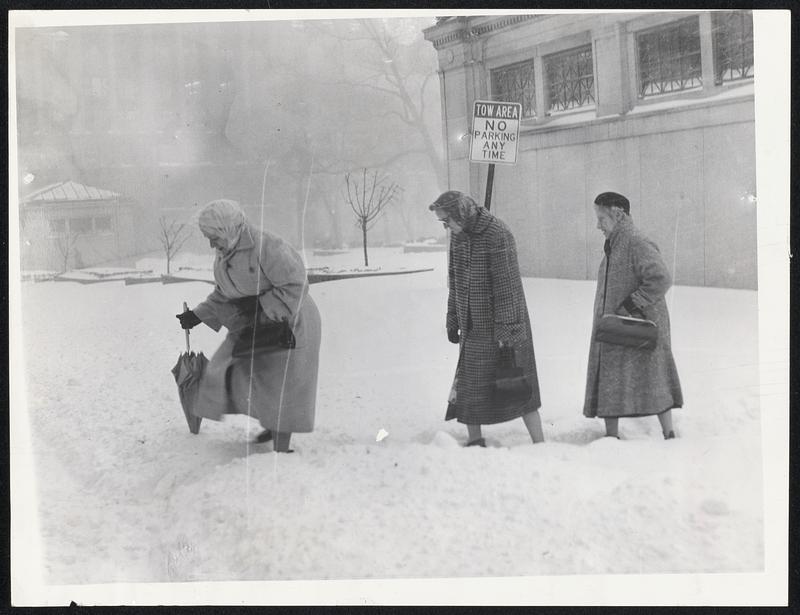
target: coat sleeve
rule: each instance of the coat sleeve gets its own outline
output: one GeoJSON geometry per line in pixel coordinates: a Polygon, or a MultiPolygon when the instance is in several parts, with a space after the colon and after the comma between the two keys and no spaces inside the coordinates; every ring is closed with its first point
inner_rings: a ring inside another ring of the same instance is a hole
{"type": "Polygon", "coordinates": [[[301,306],[302,299],[307,291],[307,276],[306,269],[299,254],[290,246],[281,240],[264,241],[260,254],[260,262],[263,273],[273,287],[260,296],[260,303],[266,317],[274,321],[287,320],[291,322],[296,316],[301,306]]]}
{"type": "Polygon", "coordinates": [[[520,345],[526,338],[525,327],[521,312],[520,298],[516,295],[522,291],[515,241],[510,231],[504,230],[495,234],[490,241],[489,270],[491,282],[491,299],[493,303],[494,337],[496,342],[502,342],[512,345],[520,345]]]}
{"type": "Polygon", "coordinates": [[[222,315],[226,310],[228,303],[227,299],[223,296],[218,287],[215,287],[215,290],[208,296],[206,300],[197,305],[193,310],[196,315],[207,325],[215,331],[219,331],[222,325],[222,315]]]}
{"type": "Polygon", "coordinates": [[[641,237],[631,242],[631,259],[634,273],[638,282],[637,288],[623,301],[622,305],[629,313],[646,308],[663,298],[671,286],[672,282],[671,276],[655,243],[647,239],[641,237]]]}
{"type": "Polygon", "coordinates": [[[452,251],[452,244],[451,242],[448,252],[448,295],[446,319],[446,326],[447,330],[455,330],[459,329],[459,325],[456,308],[456,302],[455,298],[456,294],[454,276],[454,271],[452,251]]]}

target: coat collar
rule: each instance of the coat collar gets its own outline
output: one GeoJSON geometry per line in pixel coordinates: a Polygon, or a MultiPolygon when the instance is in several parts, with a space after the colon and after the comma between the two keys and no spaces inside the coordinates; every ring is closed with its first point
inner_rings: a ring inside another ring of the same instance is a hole
{"type": "Polygon", "coordinates": [[[235,247],[231,252],[235,252],[250,249],[251,249],[255,246],[252,228],[247,224],[242,231],[240,238],[235,247]]]}
{"type": "Polygon", "coordinates": [[[470,222],[468,230],[465,227],[465,233],[470,236],[483,233],[489,226],[493,217],[491,213],[481,206],[475,216],[470,222]]]}
{"type": "Polygon", "coordinates": [[[224,253],[217,252],[217,258],[219,262],[227,262],[238,252],[251,249],[255,246],[253,235],[252,227],[246,224],[240,234],[239,239],[233,249],[224,253]]]}
{"type": "Polygon", "coordinates": [[[629,215],[626,215],[619,221],[610,234],[608,238],[609,245],[613,246],[621,235],[627,234],[633,227],[633,222],[629,215]]]}

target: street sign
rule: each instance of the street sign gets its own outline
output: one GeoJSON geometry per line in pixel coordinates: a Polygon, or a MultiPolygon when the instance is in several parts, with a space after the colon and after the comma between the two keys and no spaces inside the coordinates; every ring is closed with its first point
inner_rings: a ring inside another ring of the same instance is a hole
{"type": "Polygon", "coordinates": [[[473,108],[473,122],[471,140],[470,161],[483,163],[516,164],[520,120],[522,110],[520,103],[489,101],[475,101],[473,108]]]}

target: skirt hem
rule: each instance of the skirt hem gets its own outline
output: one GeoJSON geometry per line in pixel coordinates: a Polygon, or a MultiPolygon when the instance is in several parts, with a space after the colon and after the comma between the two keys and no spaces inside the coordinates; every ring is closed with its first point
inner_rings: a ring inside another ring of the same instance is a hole
{"type": "Polygon", "coordinates": [[[492,412],[493,416],[480,416],[476,413],[474,417],[460,410],[452,404],[449,403],[445,418],[446,421],[454,419],[463,424],[482,425],[489,425],[503,423],[519,418],[531,412],[536,411],[541,407],[541,403],[533,403],[529,401],[522,405],[509,408],[503,408],[504,413],[492,412]]]}
{"type": "Polygon", "coordinates": [[[588,414],[584,412],[584,416],[587,418],[640,418],[650,416],[656,416],[672,409],[682,408],[682,404],[673,404],[665,409],[648,412],[617,414],[603,414],[595,412],[594,414],[588,414]]]}

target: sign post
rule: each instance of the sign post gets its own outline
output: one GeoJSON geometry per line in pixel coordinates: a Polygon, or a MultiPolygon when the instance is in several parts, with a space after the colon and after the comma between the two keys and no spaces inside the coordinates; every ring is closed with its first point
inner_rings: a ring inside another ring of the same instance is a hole
{"type": "Polygon", "coordinates": [[[490,209],[494,177],[495,164],[516,164],[520,120],[522,111],[520,103],[493,101],[475,101],[473,107],[473,121],[471,137],[470,162],[489,163],[487,177],[485,201],[484,205],[486,209],[490,209]]]}

